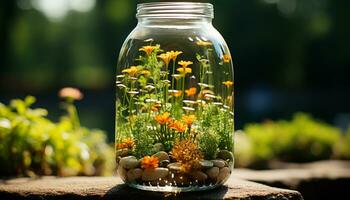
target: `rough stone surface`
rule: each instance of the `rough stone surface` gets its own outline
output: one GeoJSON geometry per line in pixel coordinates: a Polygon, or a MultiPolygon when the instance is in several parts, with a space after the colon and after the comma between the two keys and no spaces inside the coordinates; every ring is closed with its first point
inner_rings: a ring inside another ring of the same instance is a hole
{"type": "Polygon", "coordinates": [[[322,161],[305,164],[281,163],[273,163],[274,167],[282,168],[283,169],[265,170],[233,169],[232,176],[235,177],[265,184],[274,187],[296,190],[300,192],[305,199],[309,200],[335,199],[338,197],[350,196],[350,161],[343,161],[332,160],[328,161],[322,161]]]}
{"type": "Polygon", "coordinates": [[[260,184],[231,177],[228,181],[226,185],[213,190],[198,192],[174,194],[172,193],[163,193],[142,191],[131,188],[124,184],[119,177],[70,177],[66,178],[44,177],[36,179],[24,178],[19,178],[8,180],[1,180],[0,185],[0,199],[59,199],[141,199],[145,200],[149,199],[153,200],[160,199],[189,199],[193,200],[200,199],[214,200],[229,199],[247,199],[251,200],[260,199],[258,200],[269,199],[298,200],[302,199],[300,193],[296,191],[274,188],[260,184]]]}

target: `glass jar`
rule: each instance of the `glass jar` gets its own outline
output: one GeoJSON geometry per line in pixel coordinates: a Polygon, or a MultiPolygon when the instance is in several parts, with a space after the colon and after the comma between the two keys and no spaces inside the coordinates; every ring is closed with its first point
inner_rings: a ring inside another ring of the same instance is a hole
{"type": "Polygon", "coordinates": [[[116,158],[118,165],[118,172],[123,181],[132,187],[152,191],[194,191],[210,189],[223,184],[229,177],[233,168],[234,159],[233,152],[234,117],[233,110],[233,69],[231,56],[228,48],[223,38],[212,25],[213,13],[213,6],[208,3],[195,3],[163,2],[138,4],[137,11],[138,24],[125,41],[120,52],[117,69],[116,84],[117,89],[116,110],[116,158]]]}

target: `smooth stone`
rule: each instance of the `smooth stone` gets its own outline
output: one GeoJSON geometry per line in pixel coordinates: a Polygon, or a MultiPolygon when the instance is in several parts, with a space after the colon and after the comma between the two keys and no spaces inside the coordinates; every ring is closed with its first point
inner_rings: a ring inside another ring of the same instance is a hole
{"type": "Polygon", "coordinates": [[[201,160],[203,161],[199,161],[199,162],[201,166],[201,168],[206,169],[210,168],[214,166],[213,162],[206,160],[201,160]]]}
{"type": "Polygon", "coordinates": [[[169,166],[167,166],[169,170],[179,172],[177,171],[181,171],[181,163],[177,162],[175,163],[171,163],[167,165],[169,166]]]}
{"type": "Polygon", "coordinates": [[[116,156],[119,157],[117,156],[124,157],[130,154],[130,150],[126,148],[122,149],[118,149],[116,152],[116,156]]]}
{"type": "Polygon", "coordinates": [[[205,172],[200,171],[196,171],[191,173],[192,178],[197,180],[201,182],[201,181],[205,181],[208,177],[207,174],[203,173],[205,172]]]}
{"type": "Polygon", "coordinates": [[[127,173],[127,180],[129,181],[133,181],[142,177],[143,170],[140,168],[136,168],[134,169],[130,169],[127,173]]]}
{"type": "Polygon", "coordinates": [[[220,150],[218,153],[217,157],[222,159],[224,160],[228,160],[232,161],[234,158],[233,153],[227,150],[220,150]]]}
{"type": "Polygon", "coordinates": [[[220,183],[228,179],[230,175],[230,169],[228,167],[224,167],[220,169],[219,174],[217,177],[217,182],[220,183]]]}
{"type": "Polygon", "coordinates": [[[163,160],[159,162],[159,166],[162,167],[167,167],[170,163],[170,161],[168,160],[163,160]]]}
{"type": "Polygon", "coordinates": [[[153,152],[157,152],[165,150],[164,149],[164,145],[161,143],[157,143],[153,145],[153,150],[152,148],[153,152]]]}
{"type": "Polygon", "coordinates": [[[163,178],[167,176],[169,172],[170,171],[166,168],[154,168],[156,169],[144,170],[144,171],[142,175],[142,180],[145,181],[154,181],[160,179],[158,178],[163,178]]]}
{"type": "Polygon", "coordinates": [[[126,169],[136,168],[139,164],[139,161],[135,158],[137,157],[131,156],[126,156],[128,157],[124,157],[120,159],[119,164],[121,166],[126,169]]]}
{"type": "Polygon", "coordinates": [[[214,166],[221,168],[225,166],[226,164],[227,163],[223,160],[210,160],[213,162],[214,166]]]}
{"type": "Polygon", "coordinates": [[[170,158],[168,154],[164,151],[160,151],[154,154],[152,155],[159,158],[157,159],[160,161],[166,160],[170,160],[170,158]]]}
{"type": "Polygon", "coordinates": [[[127,172],[123,167],[119,166],[117,170],[117,172],[120,178],[125,182],[127,178],[126,175],[127,177],[127,172]]]}
{"type": "Polygon", "coordinates": [[[213,167],[209,169],[206,171],[206,174],[210,177],[208,178],[214,179],[218,176],[220,171],[219,167],[213,167]]]}

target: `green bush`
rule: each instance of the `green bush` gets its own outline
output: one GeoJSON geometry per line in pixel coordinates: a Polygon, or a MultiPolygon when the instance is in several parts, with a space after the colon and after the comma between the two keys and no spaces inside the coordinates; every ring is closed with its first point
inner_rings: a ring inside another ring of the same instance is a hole
{"type": "Polygon", "coordinates": [[[334,153],[336,158],[341,159],[350,159],[350,126],[344,136],[342,136],[340,140],[334,147],[334,153]]]}
{"type": "Polygon", "coordinates": [[[114,161],[113,156],[113,148],[109,146],[106,142],[105,134],[99,130],[90,130],[80,126],[78,115],[72,99],[68,98],[64,105],[68,115],[63,116],[56,124],[45,117],[48,113],[47,110],[41,108],[33,109],[30,107],[35,101],[35,97],[29,96],[22,100],[18,99],[12,100],[8,106],[0,103],[0,161],[1,165],[0,170],[0,176],[20,176],[53,175],[65,176],[76,175],[106,175],[112,171],[114,161]]]}
{"type": "MultiPolygon", "coordinates": [[[[238,138],[237,143],[238,147],[235,149],[237,154],[242,156],[243,163],[240,164],[244,166],[250,165],[254,165],[258,166],[265,163],[270,160],[275,159],[282,161],[295,162],[305,162],[326,159],[333,157],[333,149],[335,145],[341,138],[341,134],[340,130],[332,126],[316,120],[304,113],[296,113],[291,121],[286,121],[282,120],[278,121],[269,121],[259,124],[249,124],[243,129],[246,135],[243,139],[245,143],[249,142],[251,144],[246,146],[239,145],[240,142],[238,138]]],[[[238,155],[238,162],[240,159],[238,155]]]]}

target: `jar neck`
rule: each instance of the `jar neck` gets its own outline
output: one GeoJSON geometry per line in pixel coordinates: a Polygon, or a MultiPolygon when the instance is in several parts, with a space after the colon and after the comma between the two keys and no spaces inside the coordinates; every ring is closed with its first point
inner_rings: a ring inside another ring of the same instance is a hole
{"type": "Polygon", "coordinates": [[[203,18],[204,19],[181,19],[171,18],[167,19],[155,18],[138,18],[138,25],[143,26],[178,26],[176,27],[183,26],[199,26],[210,25],[212,24],[212,20],[203,18]]]}
{"type": "Polygon", "coordinates": [[[211,24],[213,17],[213,8],[212,4],[206,3],[179,2],[178,2],[159,2],[155,3],[150,3],[138,4],[136,16],[140,25],[165,25],[169,26],[174,25],[196,25],[211,24]]]}

